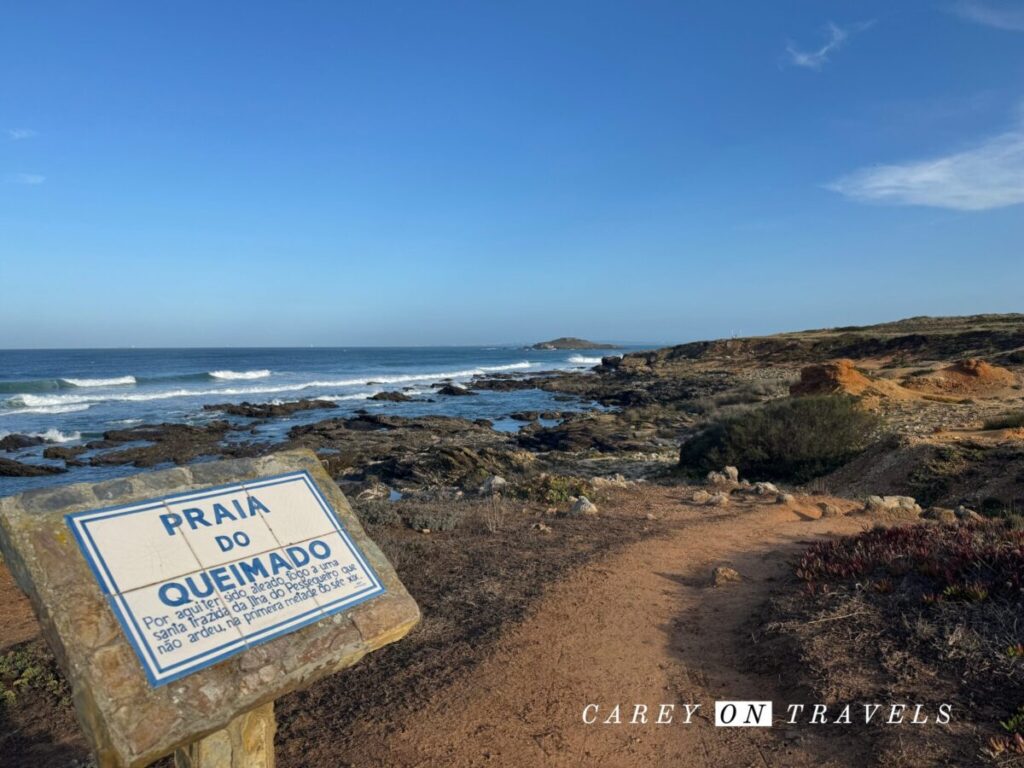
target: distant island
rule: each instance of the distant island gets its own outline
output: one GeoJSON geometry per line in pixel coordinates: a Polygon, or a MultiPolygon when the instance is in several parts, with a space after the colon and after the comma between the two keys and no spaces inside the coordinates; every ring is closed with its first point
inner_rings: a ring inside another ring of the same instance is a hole
{"type": "Polygon", "coordinates": [[[615,345],[591,342],[587,340],[574,337],[561,337],[549,341],[539,342],[532,345],[531,349],[544,350],[608,350],[617,348],[615,345]]]}

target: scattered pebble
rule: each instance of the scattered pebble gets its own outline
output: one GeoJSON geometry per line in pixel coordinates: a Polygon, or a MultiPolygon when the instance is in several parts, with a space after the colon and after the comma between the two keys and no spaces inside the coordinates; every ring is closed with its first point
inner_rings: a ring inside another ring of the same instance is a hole
{"type": "Polygon", "coordinates": [[[742,580],[740,574],[734,569],[724,566],[718,566],[712,570],[711,581],[714,586],[719,586],[723,584],[738,582],[742,580]]]}

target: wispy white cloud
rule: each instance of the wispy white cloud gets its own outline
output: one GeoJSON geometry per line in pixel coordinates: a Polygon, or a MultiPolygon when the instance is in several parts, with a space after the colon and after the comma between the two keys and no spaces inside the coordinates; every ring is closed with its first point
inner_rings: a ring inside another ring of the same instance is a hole
{"type": "Polygon", "coordinates": [[[40,174],[30,173],[17,173],[13,174],[9,174],[5,179],[10,183],[29,185],[38,185],[44,183],[46,180],[46,176],[40,174]]]}
{"type": "Polygon", "coordinates": [[[859,201],[936,207],[956,210],[973,211],[999,208],[1024,203],[1024,119],[1015,129],[995,136],[971,148],[942,156],[896,164],[876,166],[860,169],[825,186],[832,190],[859,201]]]}
{"type": "Polygon", "coordinates": [[[37,135],[36,131],[26,128],[12,128],[7,131],[9,138],[16,141],[31,138],[37,135]]]}
{"type": "Polygon", "coordinates": [[[1007,31],[1024,31],[1024,5],[1019,2],[1013,3],[1001,3],[979,2],[975,0],[962,0],[951,7],[952,12],[964,19],[975,23],[1007,31]]]}
{"type": "Polygon", "coordinates": [[[814,50],[807,51],[801,50],[791,41],[787,43],[786,52],[790,65],[817,70],[821,69],[824,64],[828,62],[831,55],[845,44],[851,34],[865,30],[874,24],[874,20],[842,27],[830,21],[826,26],[828,40],[820,47],[814,50]]]}

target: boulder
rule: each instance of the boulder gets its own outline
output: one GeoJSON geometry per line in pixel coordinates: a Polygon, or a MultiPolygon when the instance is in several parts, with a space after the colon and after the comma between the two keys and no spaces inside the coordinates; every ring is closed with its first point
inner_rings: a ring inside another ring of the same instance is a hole
{"type": "Polygon", "coordinates": [[[399,391],[382,391],[375,394],[368,399],[376,401],[399,402],[404,402],[411,401],[413,398],[399,391]]]}
{"type": "Polygon", "coordinates": [[[821,518],[829,518],[840,517],[844,515],[841,509],[835,505],[827,502],[821,502],[817,504],[821,512],[821,518]]]}
{"type": "Polygon", "coordinates": [[[707,484],[714,486],[729,486],[734,487],[739,485],[739,472],[737,468],[732,466],[726,466],[721,472],[712,471],[707,474],[707,484]]]}
{"type": "Polygon", "coordinates": [[[74,466],[80,466],[84,464],[77,458],[88,449],[84,446],[50,446],[43,450],[43,457],[47,459],[56,460],[63,460],[67,465],[74,466]]]}
{"type": "Polygon", "coordinates": [[[711,495],[707,503],[714,506],[727,506],[730,501],[730,495],[723,491],[711,495]]]}
{"type": "Polygon", "coordinates": [[[476,396],[478,393],[460,386],[451,384],[446,384],[436,390],[438,394],[449,396],[476,396]]]}
{"type": "Polygon", "coordinates": [[[709,502],[712,496],[707,490],[698,490],[693,493],[691,498],[694,503],[701,504],[705,504],[709,502]]]}
{"type": "Polygon", "coordinates": [[[500,495],[506,490],[508,483],[504,478],[498,475],[489,475],[480,488],[480,493],[487,496],[500,495]]]}
{"type": "Polygon", "coordinates": [[[889,520],[912,520],[921,518],[922,510],[913,497],[905,496],[885,496],[871,495],[866,498],[862,513],[889,520]]]}
{"type": "Polygon", "coordinates": [[[785,493],[781,493],[777,495],[776,499],[776,503],[790,505],[795,502],[795,497],[793,494],[785,493]]]}
{"type": "Polygon", "coordinates": [[[36,446],[43,444],[47,442],[42,436],[19,434],[18,433],[6,435],[0,439],[0,449],[8,452],[12,452],[36,446]]]}
{"type": "Polygon", "coordinates": [[[591,516],[599,514],[597,506],[590,501],[586,496],[580,496],[570,509],[569,516],[591,516]]]}
{"type": "Polygon", "coordinates": [[[780,492],[778,488],[773,484],[769,482],[758,482],[753,485],[753,492],[760,496],[767,496],[772,495],[777,496],[780,492]]]}

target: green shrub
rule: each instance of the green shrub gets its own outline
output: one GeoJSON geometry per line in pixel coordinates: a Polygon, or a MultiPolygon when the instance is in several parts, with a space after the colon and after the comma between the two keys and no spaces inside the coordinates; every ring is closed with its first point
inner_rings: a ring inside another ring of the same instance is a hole
{"type": "Polygon", "coordinates": [[[524,497],[541,501],[550,504],[558,504],[567,502],[572,498],[584,495],[593,500],[596,496],[595,489],[587,479],[580,477],[546,473],[542,473],[523,482],[520,487],[521,492],[524,497]]]}
{"type": "Polygon", "coordinates": [[[1009,413],[984,421],[984,429],[988,430],[1001,429],[1012,429],[1024,427],[1024,411],[1009,413]]]}
{"type": "Polygon", "coordinates": [[[687,470],[703,472],[729,465],[738,467],[742,475],[757,480],[780,480],[803,482],[827,473],[846,463],[864,450],[879,424],[878,417],[864,410],[855,399],[845,396],[813,396],[774,401],[762,407],[722,419],[684,443],[680,451],[680,466],[687,470]]]}
{"type": "Polygon", "coordinates": [[[454,509],[451,502],[438,502],[434,504],[427,503],[403,510],[400,514],[409,526],[415,530],[422,530],[426,529],[434,532],[449,531],[456,529],[462,521],[462,516],[458,510],[454,509]]]}
{"type": "Polygon", "coordinates": [[[376,500],[368,500],[366,501],[358,501],[353,504],[353,508],[360,520],[365,524],[377,526],[401,526],[404,522],[395,508],[395,503],[390,501],[376,500]]]}

